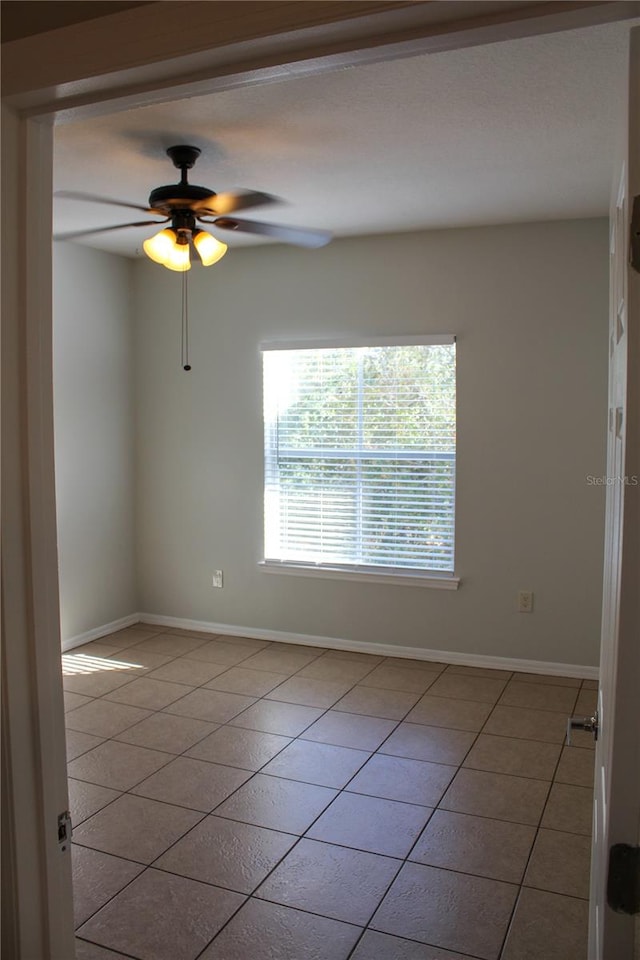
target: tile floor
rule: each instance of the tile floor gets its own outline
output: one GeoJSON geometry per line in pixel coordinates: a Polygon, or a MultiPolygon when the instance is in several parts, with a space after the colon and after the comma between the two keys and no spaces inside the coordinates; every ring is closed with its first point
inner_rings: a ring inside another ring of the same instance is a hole
{"type": "Polygon", "coordinates": [[[64,655],[78,960],[470,960],[585,960],[594,754],[589,736],[577,734],[574,747],[563,746],[567,715],[593,710],[596,694],[594,682],[480,669],[169,630],[138,624],[64,655]]]}

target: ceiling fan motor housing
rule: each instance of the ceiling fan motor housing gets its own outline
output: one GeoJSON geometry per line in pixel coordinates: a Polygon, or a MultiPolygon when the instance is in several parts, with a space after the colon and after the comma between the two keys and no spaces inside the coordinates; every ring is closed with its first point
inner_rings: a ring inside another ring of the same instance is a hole
{"type": "Polygon", "coordinates": [[[154,189],[149,196],[149,207],[153,210],[169,216],[176,210],[188,210],[195,213],[202,208],[206,208],[211,201],[215,194],[210,188],[184,183],[162,186],[154,189]]]}

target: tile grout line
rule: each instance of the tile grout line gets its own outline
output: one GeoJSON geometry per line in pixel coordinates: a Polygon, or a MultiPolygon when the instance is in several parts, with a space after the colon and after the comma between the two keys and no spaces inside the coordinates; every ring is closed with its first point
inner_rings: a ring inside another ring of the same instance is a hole
{"type": "MultiPolygon", "coordinates": [[[[104,947],[100,944],[83,936],[82,938],[78,936],[77,932],[75,932],[75,938],[80,940],[91,945],[97,946],[102,950],[110,949],[104,947]]],[[[127,960],[140,960],[140,957],[129,953],[124,953],[120,952],[116,953],[116,956],[121,956],[127,958],[127,960]]]]}
{"type": "MultiPolygon", "coordinates": [[[[221,804],[217,804],[213,809],[213,810],[203,814],[197,822],[191,825],[187,831],[178,838],[165,850],[155,858],[151,862],[146,864],[142,864],[138,861],[129,860],[129,858],[123,857],[120,859],[124,859],[130,862],[136,863],[142,865],[143,867],[142,871],[129,881],[125,886],[121,888],[115,893],[93,913],[89,917],[85,918],[79,926],[83,926],[86,923],[116,897],[125,889],[136,879],[144,874],[146,870],[151,869],[154,863],[169,850],[177,843],[182,839],[197,826],[201,823],[209,816],[213,813],[213,811],[221,804]]],[[[135,794],[130,794],[130,789],[120,792],[120,796],[115,798],[105,805],[88,817],[80,823],[84,823],[91,819],[95,814],[100,813],[104,809],[112,804],[121,797],[125,795],[138,796],[135,794]]],[[[137,721],[129,727],[125,728],[126,729],[119,732],[124,734],[125,730],[130,730],[133,726],[137,726],[138,723],[143,721],[137,721]]],[[[114,742],[118,743],[122,741],[117,741],[112,738],[105,738],[104,742],[114,742]]],[[[162,769],[166,766],[176,758],[176,755],[172,755],[172,757],[169,762],[158,769],[162,769]]],[[[161,708],[157,710],[151,711],[150,715],[152,715],[163,712],[161,708]]],[[[181,756],[195,744],[193,744],[186,748],[182,753],[177,755],[177,756],[181,756]]],[[[176,806],[172,804],[168,804],[164,801],[153,800],[155,802],[160,803],[164,803],[168,806],[176,806]]],[[[84,848],[89,849],[95,850],[98,848],[90,847],[88,845],[84,848]]],[[[211,734],[205,733],[201,739],[205,739],[205,737],[211,734]]],[[[145,777],[139,782],[141,783],[149,777],[145,777]]],[[[105,853],[107,852],[99,850],[96,852],[105,853]]],[[[243,902],[238,909],[242,907],[246,901],[243,902]]],[[[222,726],[225,724],[219,724],[218,729],[222,726]]],[[[79,846],[84,846],[86,845],[80,844],[76,844],[79,846]]],[[[250,776],[246,782],[253,778],[251,778],[250,776]]],[[[145,799],[154,799],[152,798],[142,798],[145,799]]],[[[180,659],[180,657],[176,657],[175,659],[180,659]]],[[[136,786],[139,784],[135,784],[132,786],[136,786]]],[[[107,854],[113,856],[115,854],[107,854]]],[[[186,809],[193,809],[191,808],[183,808],[186,809]]],[[[202,812],[200,811],[192,811],[195,812],[202,812]]],[[[113,700],[108,702],[114,702],[113,700]]],[[[201,742],[199,740],[195,742],[201,742]]],[[[219,889],[225,889],[224,887],[219,889]]],[[[207,949],[206,945],[204,949],[207,949]]],[[[97,699],[102,699],[100,698],[94,698],[97,699]]],[[[169,662],[174,662],[170,660],[169,662]]],[[[143,719],[148,719],[147,717],[143,719]]],[[[223,800],[221,803],[225,802],[223,800]]],[[[153,774],[149,775],[152,776],[153,774]]],[[[232,794],[228,795],[231,796],[232,794]]],[[[216,731],[211,731],[214,732],[216,731]]],[[[149,748],[144,748],[147,749],[149,748]]],[[[157,772],[159,771],[154,771],[157,772]]],[[[235,792],[237,791],[232,791],[235,792]]],[[[167,872],[169,871],[164,871],[167,872]]],[[[203,881],[198,881],[201,882],[203,881]]]]}
{"type": "MultiPolygon", "coordinates": [[[[550,784],[545,801],[542,807],[533,841],[523,870],[522,877],[510,916],[505,931],[501,947],[498,956],[498,960],[503,958],[511,930],[514,924],[517,908],[520,902],[525,885],[525,880],[526,876],[540,832],[541,826],[551,793],[554,781],[561,761],[564,744],[563,742],[554,768],[553,777],[550,784]]],[[[575,707],[579,693],[579,687],[574,697],[572,712],[575,707]]]]}
{"type": "MultiPolygon", "coordinates": [[[[464,761],[475,744],[480,734],[479,730],[475,737],[459,763],[454,774],[442,794],[439,801],[433,809],[424,826],[409,849],[399,869],[389,885],[383,896],[379,901],[376,907],[368,921],[366,926],[360,938],[349,955],[349,957],[353,956],[360,940],[362,940],[367,930],[372,929],[371,924],[378,910],[384,901],[394,883],[398,877],[401,871],[407,863],[412,862],[409,858],[428,826],[436,810],[439,809],[439,805],[457,774],[462,767],[464,761]]],[[[378,747],[377,754],[386,741],[378,747]]],[[[396,727],[389,735],[395,732],[396,727]]],[[[454,873],[457,871],[449,871],[454,873]]],[[[431,689],[428,686],[427,690],[431,689]]]]}
{"type": "MultiPolygon", "coordinates": [[[[259,770],[253,772],[251,777],[250,777],[242,784],[235,790],[227,797],[217,805],[208,813],[206,813],[194,824],[183,834],[178,838],[165,850],[154,859],[156,860],[150,861],[152,862],[144,866],[144,867],[140,874],[138,874],[136,878],[134,878],[129,882],[132,883],[133,879],[137,879],[138,876],[142,876],[144,874],[145,870],[152,868],[154,863],[156,863],[158,859],[166,853],[181,840],[185,838],[184,837],[188,835],[188,833],[200,824],[209,816],[214,815],[216,809],[229,799],[240,789],[240,787],[245,785],[245,784],[250,782],[260,771],[270,760],[269,760],[259,768],[259,770]]],[[[258,887],[262,885],[268,878],[271,874],[284,859],[287,856],[297,847],[300,841],[303,837],[303,835],[299,835],[298,840],[294,844],[280,859],[274,866],[270,872],[264,877],[258,886],[258,887]]],[[[84,925],[86,922],[97,913],[117,896],[130,884],[126,884],[125,887],[121,888],[121,890],[117,891],[112,897],[98,908],[90,917],[86,918],[80,926],[84,925]]],[[[292,743],[299,739],[301,734],[305,732],[309,729],[309,727],[313,725],[316,721],[322,718],[332,707],[331,706],[327,708],[326,708],[323,713],[319,717],[314,720],[300,731],[300,734],[299,734],[290,741],[292,743]]],[[[339,790],[335,797],[330,802],[318,815],[307,828],[308,831],[313,825],[331,805],[336,798],[341,794],[342,790],[339,790]]],[[[213,941],[222,931],[227,924],[231,921],[238,911],[235,911],[233,915],[227,921],[216,934],[210,943],[209,943],[204,947],[202,952],[208,948],[213,941]]],[[[269,759],[275,759],[275,757],[279,755],[285,748],[291,744],[287,744],[285,747],[271,758],[269,759]]],[[[402,720],[401,720],[396,723],[396,726],[394,726],[393,730],[391,730],[388,736],[390,736],[394,731],[402,720]]],[[[312,663],[319,659],[323,656],[323,654],[319,654],[315,659],[309,662],[310,663],[312,663]]],[[[152,715],[154,713],[158,713],[163,712],[163,707],[158,710],[152,711],[152,715]]],[[[371,670],[368,672],[371,673],[379,664],[372,666],[371,670]]],[[[227,722],[223,722],[218,729],[221,727],[228,725],[228,720],[227,722]]],[[[238,908],[239,911],[244,905],[247,901],[245,900],[238,908]]],[[[356,681],[352,686],[350,689],[352,689],[357,685],[358,681],[356,681]]],[[[264,696],[259,698],[254,702],[259,702],[259,701],[264,699],[264,696]]],[[[122,791],[121,796],[126,794],[130,792],[128,791],[122,791]]],[[[191,747],[187,747],[185,751],[184,752],[178,756],[182,756],[186,750],[191,749],[191,747]]],[[[398,869],[395,876],[397,876],[397,873],[401,869],[402,863],[398,869]]],[[[238,716],[245,711],[240,711],[236,716],[238,716]]],[[[249,654],[247,658],[245,658],[245,660],[250,658],[249,657],[253,654],[249,654]]],[[[119,799],[120,798],[115,798],[114,800],[109,803],[111,803],[115,802],[115,799],[119,799]]],[[[412,709],[414,707],[410,707],[407,713],[412,709]]],[[[254,895],[250,893],[249,898],[253,896],[254,895]]],[[[136,724],[132,724],[132,726],[137,726],[137,722],[136,724]]],[[[177,657],[173,659],[178,659],[181,657],[177,657]]],[[[304,667],[301,667],[300,670],[304,669],[304,667]]],[[[239,661],[239,663],[245,662],[243,661],[239,661]]],[[[233,717],[229,719],[235,719],[235,717],[233,717]]],[[[131,729],[131,727],[129,727],[125,729],[131,729]]],[[[121,732],[121,733],[125,732],[124,730],[119,732],[121,732]]],[[[101,811],[100,810],[95,812],[97,813],[101,811]]],[[[236,664],[232,666],[236,666],[239,664],[236,664]]],[[[295,677],[296,674],[291,675],[295,677]]],[[[113,738],[106,738],[108,740],[113,738]]],[[[108,806],[111,804],[108,804],[104,806],[108,806]]],[[[263,731],[256,731],[259,732],[265,732],[263,731]]],[[[157,802],[163,802],[161,801],[154,801],[157,802]]],[[[274,831],[277,832],[283,832],[281,831],[274,831]]],[[[365,674],[366,677],[369,674],[365,674]]],[[[245,708],[249,710],[249,707],[245,708]]],[[[197,955],[201,957],[201,954],[197,955]]],[[[146,779],[148,778],[142,778],[144,779],[142,780],[146,779]]],[[[100,808],[101,810],[105,808],[100,808]]],[[[91,819],[90,817],[86,819],[91,819]]],[[[167,661],[170,662],[174,662],[172,661],[167,661]]],[[[95,698],[98,699],[102,699],[100,698],[95,698]]],[[[111,702],[115,702],[113,701],[108,701],[111,702]]],[[[120,742],[118,741],[113,741],[116,742],[120,742]]],[[[95,849],[93,848],[88,848],[91,849],[95,849]]],[[[105,852],[103,851],[98,851],[101,852],[105,852]]],[[[132,861],[135,862],[139,862],[137,861],[132,861]]],[[[310,664],[307,664],[304,666],[308,665],[310,664]]],[[[365,761],[365,763],[367,762],[369,761],[365,761]]],[[[229,819],[231,818],[227,818],[225,819],[229,819]]],[[[240,821],[238,822],[242,822],[244,821],[240,821]]],[[[209,681],[204,681],[207,682],[209,681]]],[[[195,688],[198,689],[200,688],[195,688]]],[[[241,729],[243,728],[238,728],[241,729]]],[[[170,762],[172,761],[167,761],[170,762]]],[[[139,781],[142,782],[144,781],[139,781]]],[[[137,795],[132,795],[135,796],[137,795]]],[[[150,799],[152,798],[147,798],[150,799]]],[[[86,821],[81,821],[84,822],[86,821]]],[[[127,858],[122,858],[125,859],[127,858]]],[[[391,858],[394,859],[396,858],[391,858]]],[[[389,886],[390,887],[391,883],[389,886]]],[[[385,894],[386,896],[386,891],[385,894]]]]}
{"type": "MultiPolygon", "coordinates": [[[[389,859],[400,859],[400,863],[398,868],[396,872],[390,881],[385,891],[382,896],[378,901],[367,922],[363,929],[360,937],[357,941],[349,955],[350,958],[357,948],[360,941],[364,935],[375,915],[380,906],[389,892],[393,884],[397,878],[400,872],[404,868],[405,864],[409,862],[409,857],[420,837],[424,831],[427,827],[436,808],[429,808],[433,810],[415,841],[410,847],[407,853],[404,858],[389,857],[389,859]]],[[[372,754],[372,756],[378,755],[381,748],[397,729],[400,725],[402,723],[406,721],[406,718],[413,708],[413,706],[408,709],[408,710],[402,718],[398,720],[393,728],[389,733],[385,739],[381,742],[377,748],[372,754]]],[[[320,816],[329,809],[342,793],[347,792],[347,788],[349,784],[355,777],[359,771],[357,771],[345,785],[340,791],[334,799],[316,819],[314,822],[315,823],[320,816]]],[[[426,693],[430,688],[431,685],[437,681],[439,675],[436,676],[422,696],[426,695],[426,693]]],[[[259,886],[266,882],[266,881],[273,871],[273,869],[263,880],[259,886]]],[[[285,855],[288,856],[292,851],[299,844],[297,844],[285,855]]],[[[307,829],[305,836],[308,832],[313,826],[313,822],[307,829]]],[[[344,849],[359,849],[356,848],[344,846],[344,849]]],[[[477,738],[477,735],[473,742],[469,748],[469,750],[472,748],[473,744],[477,738]]],[[[455,773],[452,777],[450,783],[455,778],[455,773]]],[[[465,759],[469,751],[468,750],[463,759],[465,759]]],[[[380,856],[386,856],[383,854],[374,854],[380,856]]],[[[373,851],[360,851],[363,852],[367,852],[371,853],[373,851]]],[[[317,842],[328,842],[326,841],[314,841],[317,842]]],[[[457,769],[460,769],[460,765],[458,765],[457,769]]],[[[446,791],[447,790],[443,791],[443,796],[446,791]]],[[[330,843],[328,845],[336,845],[330,843]]],[[[273,868],[275,871],[276,867],[273,868]]],[[[343,845],[337,844],[339,846],[343,845]]],[[[370,761],[366,761],[367,763],[370,761]]],[[[445,766],[444,764],[441,765],[445,766]]]]}
{"type": "MultiPolygon", "coordinates": [[[[498,705],[496,700],[492,709],[484,722],[476,734],[468,749],[458,765],[455,773],[446,789],[444,790],[440,799],[433,810],[431,815],[418,836],[412,845],[404,860],[403,866],[409,863],[419,863],[419,861],[414,861],[410,859],[412,854],[424,833],[427,829],[433,818],[433,814],[438,810],[446,810],[440,806],[449,788],[454,781],[459,772],[463,769],[469,769],[462,766],[480,737],[493,712],[493,709],[498,705]]],[[[513,909],[509,920],[506,927],[505,938],[509,928],[515,907],[518,901],[521,888],[521,885],[515,884],[510,884],[516,887],[518,891],[515,896],[513,909]]],[[[454,870],[451,868],[440,866],[434,869],[443,870],[452,873],[477,878],[479,874],[468,874],[460,870],[454,870]]],[[[371,929],[370,924],[378,909],[384,901],[384,896],[368,922],[366,929],[371,929]]],[[[535,840],[537,836],[537,827],[529,853],[530,858],[531,852],[535,844],[535,840]]],[[[501,955],[505,940],[504,939],[500,950],[499,955],[501,955]]],[[[523,879],[526,872],[526,864],[522,874],[523,879]]],[[[498,819],[496,818],[482,817],[482,819],[498,819]]],[[[562,752],[560,752],[557,763],[558,763],[562,752]]],[[[503,821],[501,820],[497,822],[513,822],[511,821],[503,821]]],[[[483,816],[478,814],[473,814],[473,816],[483,816]]],[[[525,779],[538,779],[536,778],[522,778],[525,779]]],[[[484,879],[493,879],[488,877],[484,877],[484,879]]],[[[508,881],[495,881],[505,883],[508,881]]],[[[524,826],[530,826],[530,824],[524,824],[524,826]]],[[[396,874],[395,880],[399,874],[396,874]]],[[[390,886],[386,892],[389,892],[390,886]]],[[[423,941],[415,941],[420,943],[423,941]]]]}
{"type": "MultiPolygon", "coordinates": [[[[301,730],[299,734],[289,739],[289,743],[288,743],[278,751],[256,770],[251,772],[251,776],[227,797],[214,807],[208,812],[204,813],[202,817],[194,824],[179,838],[164,851],[155,858],[155,860],[148,864],[140,864],[143,868],[141,872],[138,876],[142,876],[146,869],[152,868],[162,870],[162,868],[155,867],[153,866],[159,859],[165,853],[186,836],[209,816],[216,815],[215,812],[219,806],[220,806],[229,799],[243,786],[248,783],[272,761],[291,745],[297,741],[308,742],[322,742],[320,741],[304,741],[304,735],[309,729],[314,724],[324,717],[329,712],[335,709],[337,703],[356,687],[360,685],[370,690],[389,690],[392,688],[382,687],[371,687],[361,681],[365,680],[378,666],[383,666],[387,660],[392,659],[387,657],[382,659],[380,663],[372,665],[370,670],[352,684],[352,686],[331,705],[323,709],[321,714],[301,730]]],[[[333,804],[341,794],[346,793],[358,796],[370,796],[375,797],[375,794],[358,794],[354,791],[349,791],[348,788],[352,781],[357,777],[360,772],[369,762],[372,757],[377,755],[384,756],[392,756],[394,755],[381,754],[380,751],[384,745],[395,732],[401,724],[407,722],[407,716],[414,708],[415,704],[408,708],[408,709],[399,720],[393,720],[394,725],[387,735],[373,751],[367,750],[362,750],[358,747],[350,747],[347,749],[359,749],[364,753],[368,754],[367,758],[359,768],[351,776],[341,788],[331,788],[337,790],[336,794],[328,804],[320,812],[307,827],[304,833],[300,835],[294,834],[288,834],[291,836],[297,836],[298,838],[294,844],[278,861],[264,878],[260,882],[256,888],[257,891],[273,872],[282,862],[298,845],[301,839],[311,839],[307,835],[317,821],[333,804]]],[[[270,703],[287,703],[290,701],[279,701],[272,698],[267,699],[267,694],[263,694],[263,695],[255,699],[254,703],[245,708],[233,717],[229,718],[229,720],[218,724],[216,730],[204,733],[201,737],[188,746],[179,754],[168,754],[169,758],[166,763],[156,771],[135,784],[127,790],[121,792],[120,796],[130,792],[131,789],[143,782],[160,770],[165,768],[173,759],[177,759],[179,757],[183,757],[186,752],[194,747],[204,739],[226,726],[234,727],[231,721],[235,719],[247,710],[251,708],[254,704],[263,701],[270,703]]],[[[357,947],[366,929],[368,929],[372,918],[383,901],[403,866],[409,862],[409,858],[420,838],[431,820],[432,815],[435,810],[439,808],[439,804],[446,793],[448,788],[448,786],[443,792],[441,799],[436,807],[432,808],[432,812],[424,826],[421,830],[416,840],[411,846],[406,856],[402,858],[394,857],[384,854],[374,854],[377,856],[383,856],[389,859],[400,860],[400,865],[393,878],[390,882],[385,892],[373,912],[366,925],[363,929],[360,937],[350,952],[349,957],[353,954],[357,947]]],[[[418,760],[417,762],[429,762],[436,763],[441,766],[452,767],[458,772],[463,768],[463,765],[470,752],[476,744],[479,737],[482,733],[494,710],[498,703],[494,701],[491,711],[481,727],[477,732],[471,744],[458,764],[452,764],[440,763],[437,761],[422,761],[418,760]]],[[[320,653],[310,661],[299,668],[292,674],[281,681],[281,684],[277,684],[271,691],[267,691],[267,693],[271,693],[280,686],[292,678],[297,677],[299,673],[307,667],[321,659],[327,654],[330,656],[332,652],[331,649],[320,653]]],[[[255,654],[265,651],[270,647],[273,648],[276,644],[269,644],[265,647],[261,648],[261,650],[251,652],[242,660],[238,661],[234,664],[220,665],[225,667],[221,674],[216,676],[222,676],[227,672],[235,667],[239,667],[243,664],[255,654]]],[[[540,823],[544,814],[553,782],[555,782],[555,778],[562,755],[562,746],[554,770],[554,776],[550,784],[542,814],[540,816],[537,829],[536,827],[536,840],[540,829],[540,823]]],[[[437,682],[438,678],[442,676],[447,670],[450,665],[446,665],[444,669],[434,676],[424,692],[418,696],[417,703],[426,695],[433,684],[437,682]]],[[[110,740],[117,743],[125,742],[127,741],[118,741],[114,738],[131,729],[144,721],[137,721],[111,737],[104,738],[103,743],[110,740]]],[[[275,779],[281,779],[293,782],[309,783],[307,781],[296,781],[295,778],[285,777],[277,777],[277,775],[271,774],[262,774],[265,776],[269,776],[275,779]]],[[[333,844],[329,841],[318,840],[314,840],[314,842],[340,846],[344,849],[350,849],[357,850],[360,848],[350,847],[345,844],[333,844]]],[[[211,942],[203,948],[203,951],[207,949],[210,944],[220,934],[229,921],[236,915],[237,911],[231,916],[216,934],[211,942]]],[[[170,658],[164,666],[168,665],[178,659],[185,658],[189,660],[188,656],[184,657],[184,654],[178,654],[177,656],[170,658]]],[[[165,708],[161,707],[154,710],[150,710],[149,716],[165,712],[165,708]]],[[[190,689],[202,689],[206,683],[211,682],[217,678],[215,677],[211,680],[207,680],[195,687],[191,686],[190,689]]],[[[106,699],[111,691],[98,697],[91,697],[89,700],[106,699]]],[[[253,893],[248,895],[248,899],[245,899],[238,909],[241,909],[247,901],[255,896],[255,889],[253,893]]],[[[487,702],[485,701],[470,701],[463,698],[449,697],[449,699],[461,699],[461,702],[487,702]]],[[[502,692],[498,695],[499,699],[507,685],[512,680],[508,679],[504,682],[502,692]]],[[[208,640],[221,639],[217,637],[210,637],[197,648],[192,649],[200,649],[200,647],[205,645],[208,640]]],[[[574,702],[574,707],[578,697],[583,687],[580,687],[576,689],[576,696],[574,702]]],[[[91,749],[96,749],[94,747],[80,754],[73,759],[78,759],[86,753],[91,752],[91,749]]],[[[99,912],[104,906],[114,898],[112,898],[95,911],[91,916],[95,916],[95,912],[99,912]]],[[[375,714],[354,714],[360,716],[367,716],[376,719],[375,714]]],[[[155,668],[146,668],[144,676],[147,676],[152,669],[159,669],[159,667],[155,668]]],[[[98,811],[95,812],[97,813],[116,801],[112,800],[98,811]]],[[[461,871],[456,871],[449,868],[441,868],[453,873],[461,873],[461,871]]],[[[221,765],[230,767],[232,769],[240,769],[244,770],[246,768],[241,768],[233,767],[229,764],[221,764],[221,765]]],[[[349,711],[337,711],[335,712],[343,713],[347,716],[352,715],[349,711]]],[[[532,852],[535,845],[535,839],[527,861],[527,866],[532,852]]],[[[261,829],[272,829],[276,832],[280,833],[287,832],[266,827],[261,829]]],[[[115,897],[130,884],[126,884],[125,887],[121,888],[114,896],[115,897]]],[[[409,801],[403,801],[399,800],[392,802],[405,803],[412,803],[409,801]]],[[[413,804],[413,805],[427,808],[427,805],[417,804],[413,804]]],[[[429,724],[419,724],[419,721],[417,725],[424,726],[433,726],[429,724]]],[[[164,678],[152,678],[162,682],[164,678]]],[[[393,691],[400,693],[407,693],[410,691],[393,691]]],[[[281,905],[286,906],[290,909],[301,909],[294,907],[288,907],[288,905],[281,905]]],[[[300,910],[300,912],[306,913],[310,913],[311,911],[300,910]]],[[[454,676],[464,676],[464,674],[451,674],[454,676]]],[[[119,703],[118,701],[109,700],[106,702],[119,703]]],[[[441,727],[435,729],[457,729],[455,728],[445,728],[441,727]]],[[[333,746],[342,747],[345,745],[340,744],[336,744],[333,746]]],[[[188,809],[199,813],[202,811],[194,811],[193,808],[183,808],[188,809]]],[[[455,779],[456,773],[453,776],[449,784],[455,779]]],[[[298,706],[304,706],[307,704],[292,704],[298,706]]],[[[469,876],[478,876],[475,874],[463,874],[469,876]]],[[[373,854],[373,851],[361,851],[364,852],[373,854]]],[[[217,761],[206,761],[204,762],[217,763],[217,761]]],[[[181,715],[167,714],[169,716],[179,716],[181,715]]],[[[167,803],[166,801],[162,801],[154,800],[157,802],[167,803]]],[[[524,779],[541,779],[539,778],[521,778],[524,779]]],[[[523,880],[527,868],[526,866],[523,875],[523,880]]],[[[88,918],[82,922],[85,923],[91,918],[88,918]]],[[[339,921],[344,923],[348,923],[351,921],[339,921]]],[[[361,924],[351,924],[359,927],[361,924]]],[[[140,796],[137,794],[130,794],[133,796],[140,796]]],[[[421,941],[413,941],[411,942],[421,943],[421,941]]],[[[128,861],[131,862],[139,863],[139,861],[128,861]]],[[[394,718],[381,718],[391,720],[394,718]]],[[[207,721],[213,723],[218,723],[215,721],[207,721]]],[[[256,731],[265,733],[269,731],[256,731]]],[[[320,678],[307,678],[310,679],[322,679],[320,678]]],[[[528,738],[515,738],[518,739],[530,739],[528,738]]],[[[112,655],[114,655],[118,655],[119,651],[112,655]]],[[[171,706],[171,703],[166,705],[167,707],[171,706]]],[[[178,876],[184,876],[181,874],[175,874],[178,876]]],[[[522,888],[522,882],[520,885],[520,891],[522,888]]],[[[171,871],[162,871],[164,872],[171,873],[171,871]]],[[[387,800],[391,798],[380,798],[387,800]]],[[[214,884],[209,884],[212,886],[218,886],[214,884]]],[[[317,914],[317,916],[324,916],[321,914],[317,914]]],[[[547,711],[550,712],[560,712],[558,711],[547,711]]],[[[431,694],[434,696],[439,696],[436,694],[431,694]]],[[[245,728],[235,728],[241,730],[245,728]]],[[[203,662],[212,662],[210,661],[200,661],[203,662]]],[[[539,709],[537,708],[527,708],[530,709],[539,709]]],[[[218,888],[221,889],[230,889],[228,888],[218,888]]],[[[170,631],[161,631],[165,633],[170,631]]],[[[76,731],[81,733],[85,731],[76,731]]],[[[327,746],[331,746],[331,744],[326,744],[327,746]]],[[[206,881],[197,881],[201,883],[206,881]]],[[[246,897],[246,894],[240,894],[246,897]]],[[[263,899],[257,897],[254,899],[263,899]]],[[[510,925],[508,925],[507,930],[508,931],[510,925]]],[[[143,643],[146,641],[142,641],[139,643],[143,643]]],[[[232,818],[224,818],[229,820],[232,818]]],[[[243,823],[246,821],[238,821],[243,823]]],[[[202,719],[200,718],[192,718],[195,719],[202,719]]],[[[147,749],[154,749],[152,748],[144,748],[147,749]]],[[[156,751],[157,752],[165,752],[163,751],[156,751]]],[[[464,768],[467,769],[474,769],[472,768],[464,768]]],[[[497,819],[495,818],[487,818],[490,819],[497,819]]],[[[543,742],[549,742],[547,741],[540,741],[543,742]]],[[[74,711],[68,711],[71,713],[74,711]]],[[[89,817],[85,819],[91,819],[89,817]]],[[[149,639],[153,638],[145,638],[149,639]]],[[[131,648],[123,648],[127,649],[131,648]]],[[[252,668],[244,668],[248,669],[252,668]]],[[[222,692],[226,691],[218,691],[222,692]]],[[[316,785],[320,786],[324,785],[316,785]]],[[[151,799],[155,798],[147,798],[151,799]]]]}

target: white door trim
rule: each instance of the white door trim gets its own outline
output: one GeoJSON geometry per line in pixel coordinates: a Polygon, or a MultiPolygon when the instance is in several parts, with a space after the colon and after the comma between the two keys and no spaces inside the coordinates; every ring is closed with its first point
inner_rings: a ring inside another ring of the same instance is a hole
{"type": "Polygon", "coordinates": [[[639,0],[558,0],[524,4],[507,0],[404,0],[329,0],[311,5],[303,2],[261,2],[263,9],[248,16],[244,3],[210,0],[206,3],[183,0],[178,4],[151,4],[59,29],[53,34],[39,34],[3,44],[3,98],[25,116],[69,112],[73,119],[78,109],[117,99],[116,109],[208,93],[212,90],[304,76],[360,64],[467,47],[617,21],[640,15],[639,0]]]}
{"type": "Polygon", "coordinates": [[[625,128],[618,165],[621,172],[611,204],[610,234],[609,411],[607,474],[614,479],[607,489],[600,686],[598,705],[600,733],[596,748],[596,772],[590,908],[589,960],[632,960],[635,923],[630,915],[613,911],[607,902],[608,859],[613,844],[636,845],[640,815],[640,723],[637,706],[640,687],[640,595],[637,588],[640,565],[640,371],[640,276],[628,266],[630,215],[633,196],[640,193],[640,124],[637,119],[640,102],[640,28],[630,31],[629,90],[623,93],[628,115],[628,142],[625,128]]]}
{"type": "Polygon", "coordinates": [[[2,116],[3,217],[2,312],[2,427],[3,461],[2,599],[3,657],[2,721],[3,733],[3,821],[10,833],[2,836],[10,855],[3,863],[3,891],[9,883],[14,894],[8,903],[13,912],[3,932],[3,950],[11,957],[52,959],[74,956],[72,912],[70,844],[63,849],[58,844],[57,817],[68,808],[64,734],[64,711],[61,676],[53,444],[51,307],[51,199],[52,129],[50,123],[22,119],[3,105],[2,116]]]}
{"type": "MultiPolygon", "coordinates": [[[[618,843],[634,844],[637,836],[640,810],[640,720],[638,714],[638,700],[640,688],[640,592],[637,587],[640,567],[640,487],[629,483],[621,486],[623,504],[622,543],[619,576],[618,640],[616,669],[618,686],[614,719],[615,740],[611,759],[608,821],[609,827],[608,846],[618,843]]],[[[640,294],[640,274],[627,267],[626,309],[627,365],[625,418],[622,427],[625,446],[622,472],[629,478],[640,477],[640,294]]],[[[627,187],[627,216],[625,220],[625,264],[628,260],[630,215],[633,197],[640,194],[640,124],[637,111],[640,104],[640,27],[631,30],[629,81],[629,131],[627,187]]],[[[623,942],[630,958],[633,954],[634,924],[632,917],[616,914],[608,907],[604,920],[604,939],[603,960],[614,956],[624,960],[627,954],[617,948],[623,942]]]]}

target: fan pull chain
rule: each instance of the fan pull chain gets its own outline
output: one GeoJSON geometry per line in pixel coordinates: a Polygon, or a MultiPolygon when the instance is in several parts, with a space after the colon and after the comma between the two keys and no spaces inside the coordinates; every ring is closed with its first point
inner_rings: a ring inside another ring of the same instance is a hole
{"type": "Polygon", "coordinates": [[[184,371],[190,371],[191,367],[189,360],[189,331],[188,308],[188,294],[187,271],[182,272],[182,302],[181,335],[181,360],[184,371]]]}

